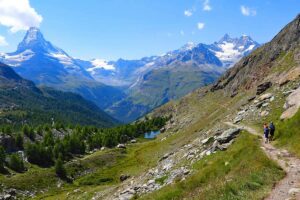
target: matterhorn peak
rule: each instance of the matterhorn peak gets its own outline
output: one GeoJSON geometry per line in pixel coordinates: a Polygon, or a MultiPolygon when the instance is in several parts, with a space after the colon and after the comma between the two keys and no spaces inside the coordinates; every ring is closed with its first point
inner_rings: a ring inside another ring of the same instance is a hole
{"type": "Polygon", "coordinates": [[[44,37],[39,28],[35,27],[30,27],[27,31],[24,38],[20,44],[18,46],[17,53],[19,53],[23,52],[27,50],[30,50],[34,52],[51,52],[56,50],[56,49],[50,42],[46,41],[44,37]]]}

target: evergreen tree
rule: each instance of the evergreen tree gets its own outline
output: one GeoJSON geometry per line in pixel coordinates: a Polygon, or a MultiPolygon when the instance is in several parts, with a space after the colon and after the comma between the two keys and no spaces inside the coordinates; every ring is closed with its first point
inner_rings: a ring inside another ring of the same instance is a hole
{"type": "Polygon", "coordinates": [[[61,153],[56,161],[55,166],[55,171],[58,177],[62,178],[60,179],[65,179],[67,176],[66,171],[64,167],[63,162],[62,154],[61,153]]]}
{"type": "Polygon", "coordinates": [[[24,163],[22,159],[21,157],[20,159],[20,156],[16,154],[12,154],[9,158],[9,167],[13,170],[17,172],[23,172],[25,170],[24,163]]]}
{"type": "Polygon", "coordinates": [[[4,169],[4,167],[6,156],[4,148],[1,146],[0,147],[0,171],[3,171],[4,169]]]}
{"type": "Polygon", "coordinates": [[[22,135],[23,134],[17,134],[16,136],[16,140],[15,138],[17,148],[22,150],[24,147],[24,139],[22,135]]]}

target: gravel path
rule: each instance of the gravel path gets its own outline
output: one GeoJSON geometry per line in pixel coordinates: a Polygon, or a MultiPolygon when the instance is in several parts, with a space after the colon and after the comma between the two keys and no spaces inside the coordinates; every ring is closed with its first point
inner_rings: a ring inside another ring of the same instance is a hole
{"type": "MultiPolygon", "coordinates": [[[[276,148],[271,143],[266,144],[262,140],[261,147],[268,156],[279,164],[281,168],[285,170],[286,174],[285,178],[278,182],[274,187],[269,196],[264,199],[267,200],[300,200],[300,159],[290,154],[288,151],[276,148]]],[[[254,128],[241,125],[236,125],[230,122],[225,122],[225,124],[242,129],[246,130],[250,133],[256,135],[263,135],[258,133],[254,128]]]]}

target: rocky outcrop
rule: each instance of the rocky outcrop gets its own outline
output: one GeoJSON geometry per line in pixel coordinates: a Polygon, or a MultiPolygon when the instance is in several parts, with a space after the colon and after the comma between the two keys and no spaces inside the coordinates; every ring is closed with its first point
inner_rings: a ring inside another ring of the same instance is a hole
{"type": "Polygon", "coordinates": [[[259,95],[266,91],[268,89],[272,86],[272,83],[270,82],[266,82],[264,83],[263,83],[257,86],[257,89],[256,94],[259,95]]]}
{"type": "MultiPolygon", "coordinates": [[[[267,43],[261,47],[252,52],[250,55],[245,57],[234,66],[230,69],[220,78],[216,84],[212,86],[211,91],[223,89],[226,94],[229,95],[236,91],[243,89],[252,89],[256,87],[263,81],[277,81],[278,77],[276,76],[272,77],[272,67],[275,67],[278,63],[278,59],[284,54],[290,53],[294,56],[296,54],[295,49],[299,47],[300,43],[300,14],[295,19],[286,26],[273,38],[271,42],[267,43]]],[[[260,86],[262,88],[258,90],[258,94],[260,94],[267,88],[268,84],[260,86]]]]}
{"type": "Polygon", "coordinates": [[[297,89],[288,96],[284,105],[284,109],[286,109],[282,114],[280,118],[283,119],[287,119],[293,117],[297,112],[300,107],[300,87],[297,89]]]}
{"type": "Polygon", "coordinates": [[[233,139],[240,133],[240,129],[234,128],[232,129],[226,130],[226,131],[221,134],[221,135],[216,138],[216,142],[217,140],[220,144],[224,144],[229,142],[233,139]]]}

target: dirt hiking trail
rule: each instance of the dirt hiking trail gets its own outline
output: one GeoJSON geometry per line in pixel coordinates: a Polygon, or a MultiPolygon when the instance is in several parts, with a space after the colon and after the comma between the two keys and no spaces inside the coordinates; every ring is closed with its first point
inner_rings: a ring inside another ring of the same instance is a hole
{"type": "MultiPolygon", "coordinates": [[[[272,144],[268,143],[266,144],[262,139],[261,147],[267,155],[270,158],[278,163],[282,169],[286,172],[286,176],[280,181],[275,185],[268,197],[265,198],[265,200],[300,200],[300,159],[290,154],[288,151],[276,148],[272,144]]],[[[227,125],[238,128],[243,129],[254,135],[263,136],[260,134],[254,129],[250,127],[242,125],[237,125],[230,122],[225,122],[227,125]]]]}

